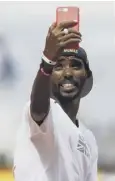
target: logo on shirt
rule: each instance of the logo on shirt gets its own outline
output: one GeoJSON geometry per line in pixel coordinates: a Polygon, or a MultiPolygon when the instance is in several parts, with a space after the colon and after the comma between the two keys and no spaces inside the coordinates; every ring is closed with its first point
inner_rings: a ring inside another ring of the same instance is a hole
{"type": "Polygon", "coordinates": [[[85,141],[83,136],[79,135],[79,139],[77,147],[77,149],[81,152],[86,156],[89,158],[90,156],[90,151],[88,146],[85,141]]]}

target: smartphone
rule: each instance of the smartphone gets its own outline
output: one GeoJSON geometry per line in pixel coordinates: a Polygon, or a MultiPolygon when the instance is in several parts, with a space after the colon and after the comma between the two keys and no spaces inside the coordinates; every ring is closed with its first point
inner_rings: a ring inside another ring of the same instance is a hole
{"type": "MultiPolygon", "coordinates": [[[[77,7],[58,7],[56,10],[56,23],[58,24],[64,21],[78,20],[76,21],[78,22],[76,26],[75,26],[72,28],[78,31],[79,31],[79,8],[77,7]]],[[[68,49],[77,49],[79,48],[79,44],[78,43],[76,44],[77,43],[72,43],[70,46],[70,44],[65,48],[68,49]]]]}
{"type": "Polygon", "coordinates": [[[56,23],[58,24],[64,21],[68,21],[77,20],[78,24],[74,27],[73,28],[78,31],[79,31],[79,8],[77,7],[58,7],[56,11],[56,23]]]}

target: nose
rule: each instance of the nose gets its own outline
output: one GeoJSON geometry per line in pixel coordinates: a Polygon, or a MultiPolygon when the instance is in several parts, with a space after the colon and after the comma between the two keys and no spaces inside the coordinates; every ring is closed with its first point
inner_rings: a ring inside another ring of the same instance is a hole
{"type": "Polygon", "coordinates": [[[72,79],[70,78],[74,77],[72,76],[72,72],[70,68],[66,68],[64,72],[64,75],[62,75],[66,78],[72,79]]]}

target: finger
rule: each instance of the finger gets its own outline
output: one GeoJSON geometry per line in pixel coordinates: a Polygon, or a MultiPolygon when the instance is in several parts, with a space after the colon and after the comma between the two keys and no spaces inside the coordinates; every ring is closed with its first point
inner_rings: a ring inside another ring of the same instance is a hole
{"type": "Polygon", "coordinates": [[[52,24],[49,29],[49,33],[54,30],[56,26],[56,22],[52,23],[52,24]]]}
{"type": "Polygon", "coordinates": [[[81,42],[81,40],[76,38],[72,38],[70,39],[66,40],[68,41],[60,42],[60,46],[63,47],[65,47],[70,44],[75,43],[76,43],[76,45],[81,42]]]}
{"type": "Polygon", "coordinates": [[[79,34],[71,33],[69,34],[68,34],[59,38],[59,41],[63,41],[61,42],[66,41],[69,39],[74,38],[81,40],[81,36],[79,34]]]}
{"type": "MultiPolygon", "coordinates": [[[[68,34],[73,33],[81,37],[82,37],[81,33],[74,29],[70,28],[68,30],[68,34]]],[[[61,37],[65,35],[66,36],[65,32],[63,31],[59,32],[59,30],[56,35],[59,37],[61,37]]]]}
{"type": "Polygon", "coordinates": [[[74,33],[80,35],[78,36],[82,36],[80,32],[72,28],[69,28],[68,31],[68,33],[74,33]]]}
{"type": "Polygon", "coordinates": [[[61,22],[57,27],[57,29],[62,30],[60,29],[75,27],[73,26],[77,25],[77,21],[63,21],[65,22],[61,22]]]}

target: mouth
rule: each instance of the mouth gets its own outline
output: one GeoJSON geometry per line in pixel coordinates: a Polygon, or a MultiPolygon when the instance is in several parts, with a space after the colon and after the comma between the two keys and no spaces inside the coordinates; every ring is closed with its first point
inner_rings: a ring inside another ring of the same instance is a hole
{"type": "Polygon", "coordinates": [[[65,83],[60,85],[60,89],[65,92],[70,92],[75,90],[76,88],[77,87],[73,84],[69,83],[65,83]]]}

